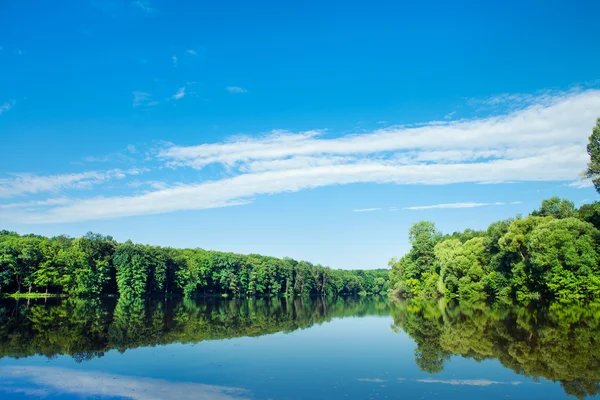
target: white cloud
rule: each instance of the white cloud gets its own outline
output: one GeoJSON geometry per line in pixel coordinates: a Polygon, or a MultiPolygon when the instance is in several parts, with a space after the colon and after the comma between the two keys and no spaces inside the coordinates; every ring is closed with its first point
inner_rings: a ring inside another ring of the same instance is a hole
{"type": "MultiPolygon", "coordinates": [[[[284,159],[264,160],[256,160],[250,161],[240,166],[240,172],[259,172],[289,170],[313,167],[339,165],[348,163],[354,160],[350,157],[338,157],[334,156],[325,158],[321,157],[307,156],[301,156],[297,157],[284,159]]],[[[229,164],[228,165],[233,166],[233,164],[229,164]]]]}
{"type": "Polygon", "coordinates": [[[158,104],[158,102],[152,101],[151,100],[151,94],[145,92],[139,91],[133,91],[132,94],[134,98],[132,103],[133,107],[144,106],[149,106],[158,104]]]}
{"type": "Polygon", "coordinates": [[[466,202],[451,203],[431,205],[406,207],[402,210],[418,210],[441,209],[453,209],[472,208],[490,206],[494,206],[522,204],[521,202],[517,201],[509,203],[499,202],[488,203],[466,202]]]}
{"type": "Polygon", "coordinates": [[[151,170],[147,168],[131,168],[123,172],[127,175],[139,175],[143,173],[148,172],[151,170]]]}
{"type": "Polygon", "coordinates": [[[548,106],[553,102],[556,97],[576,93],[581,89],[576,87],[565,93],[555,90],[545,89],[533,94],[531,93],[505,93],[491,96],[484,98],[475,98],[467,99],[467,106],[476,107],[478,111],[485,110],[498,110],[503,107],[510,110],[515,110],[534,105],[548,106]]]}
{"type": "MultiPolygon", "coordinates": [[[[222,166],[227,177],[217,173],[219,178],[166,187],[157,187],[152,191],[131,196],[101,197],[75,200],[71,203],[42,209],[37,212],[20,213],[16,210],[5,217],[24,222],[39,223],[65,222],[162,213],[183,210],[195,210],[244,204],[261,195],[290,192],[325,186],[361,183],[427,184],[523,182],[536,181],[575,181],[587,163],[586,143],[600,108],[600,90],[587,90],[542,97],[539,102],[529,101],[527,107],[489,118],[441,122],[379,129],[364,134],[327,138],[324,131],[317,130],[295,133],[276,131],[258,138],[237,137],[224,142],[189,146],[170,145],[158,151],[158,158],[171,168],[189,167],[201,170],[210,164],[222,166]]],[[[409,209],[460,208],[500,205],[496,203],[455,203],[418,206],[409,209]]]]}
{"type": "Polygon", "coordinates": [[[8,198],[18,196],[47,192],[56,192],[67,189],[81,189],[90,188],[94,185],[108,181],[112,179],[122,179],[129,175],[138,175],[146,171],[145,169],[135,169],[125,170],[115,169],[107,171],[91,171],[79,173],[40,176],[26,173],[12,174],[12,178],[0,178],[0,198],[8,198]]]}
{"type": "Polygon", "coordinates": [[[131,5],[147,13],[155,13],[158,11],[157,9],[152,7],[148,1],[138,0],[140,1],[135,1],[131,2],[131,5]]]}
{"type": "Polygon", "coordinates": [[[10,100],[0,105],[0,115],[11,110],[15,104],[16,103],[15,100],[10,100]]]}
{"type": "Polygon", "coordinates": [[[159,379],[112,374],[98,371],[84,371],[59,367],[15,366],[4,366],[0,368],[2,376],[8,378],[0,389],[5,392],[32,394],[40,394],[44,396],[69,394],[84,397],[105,397],[124,398],[136,400],[150,400],[173,399],[189,400],[194,399],[217,400],[240,400],[249,398],[249,392],[243,389],[187,382],[173,382],[159,379]],[[31,391],[31,383],[42,388],[31,391]]]}
{"type": "Polygon", "coordinates": [[[178,60],[177,56],[173,55],[172,58],[172,59],[173,64],[176,68],[178,60]]]}
{"type": "Polygon", "coordinates": [[[452,117],[456,114],[456,111],[453,111],[449,113],[444,116],[444,119],[448,120],[453,118],[452,117]]]}
{"type": "Polygon", "coordinates": [[[162,181],[156,181],[152,180],[146,181],[141,181],[135,180],[128,183],[129,188],[130,187],[137,188],[146,186],[156,190],[160,190],[165,189],[171,186],[167,183],[162,181]]]}
{"type": "Polygon", "coordinates": [[[170,99],[178,100],[182,98],[186,95],[186,88],[187,87],[183,86],[172,96],[171,97],[170,99]]]}
{"type": "Polygon", "coordinates": [[[352,212],[369,212],[378,211],[382,209],[380,208],[366,208],[364,209],[353,209],[352,212]]]}
{"type": "Polygon", "coordinates": [[[70,203],[72,200],[65,197],[59,198],[53,198],[45,200],[33,201],[24,202],[18,203],[0,204],[0,209],[20,208],[35,207],[62,205],[70,203]]]}
{"type": "Polygon", "coordinates": [[[569,187],[577,188],[578,189],[594,187],[592,180],[585,179],[587,180],[582,180],[571,182],[573,183],[568,184],[569,187]]]}
{"type": "MultiPolygon", "coordinates": [[[[324,159],[334,156],[351,156],[358,162],[380,158],[387,154],[391,154],[385,162],[423,167],[432,162],[452,164],[509,162],[526,165],[532,162],[544,162],[549,164],[550,170],[537,170],[528,172],[542,172],[539,178],[533,177],[521,178],[512,167],[497,175],[499,181],[546,180],[573,180],[586,163],[585,145],[600,107],[600,91],[589,90],[582,92],[552,97],[553,101],[546,105],[547,99],[542,99],[542,104],[534,104],[527,108],[504,115],[482,119],[437,122],[415,127],[390,127],[359,135],[349,135],[331,139],[322,138],[323,131],[309,131],[295,134],[283,131],[275,131],[261,138],[240,138],[226,142],[193,146],[172,146],[161,151],[159,155],[171,166],[189,166],[200,169],[209,164],[218,163],[229,166],[242,165],[251,161],[284,160],[299,157],[316,157],[324,159]],[[555,166],[550,165],[555,158],[557,162],[555,166]]],[[[440,181],[445,180],[447,174],[442,174],[440,181]]]]}
{"type": "Polygon", "coordinates": [[[227,92],[235,94],[246,93],[247,91],[248,90],[241,87],[235,86],[227,86],[225,89],[227,92]]]}
{"type": "Polygon", "coordinates": [[[386,382],[385,380],[378,378],[359,378],[358,381],[365,382],[378,383],[382,383],[386,382]]]}
{"type": "Polygon", "coordinates": [[[382,124],[383,125],[388,124],[388,121],[384,120],[379,121],[375,122],[378,124],[382,124]]]}
{"type": "Polygon", "coordinates": [[[111,163],[128,164],[130,165],[136,163],[137,160],[132,156],[138,153],[137,148],[133,145],[129,145],[120,151],[100,156],[87,156],[82,159],[86,162],[99,163],[111,163]]]}
{"type": "Polygon", "coordinates": [[[186,50],[186,54],[187,53],[191,55],[195,55],[193,56],[197,55],[197,52],[193,49],[190,49],[186,50]]]}

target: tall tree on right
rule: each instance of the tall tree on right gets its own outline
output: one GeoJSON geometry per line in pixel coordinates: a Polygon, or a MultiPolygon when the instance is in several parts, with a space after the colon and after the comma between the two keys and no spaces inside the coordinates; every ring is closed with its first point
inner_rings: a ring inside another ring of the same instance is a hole
{"type": "Polygon", "coordinates": [[[585,178],[591,179],[597,192],[600,193],[600,118],[598,118],[596,125],[593,129],[592,133],[589,138],[589,142],[587,146],[587,151],[590,157],[590,161],[584,174],[585,178]]]}

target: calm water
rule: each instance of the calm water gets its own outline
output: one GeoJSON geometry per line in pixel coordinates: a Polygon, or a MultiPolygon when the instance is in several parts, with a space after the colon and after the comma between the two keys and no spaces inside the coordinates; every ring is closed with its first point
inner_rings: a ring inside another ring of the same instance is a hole
{"type": "Polygon", "coordinates": [[[539,308],[530,309],[495,306],[466,307],[438,302],[403,302],[391,304],[381,299],[341,299],[324,301],[320,299],[278,299],[239,301],[202,300],[188,301],[174,300],[128,304],[109,299],[100,301],[66,300],[62,301],[0,302],[0,399],[40,398],[49,399],[200,399],[217,400],[240,399],[514,399],[558,399],[590,396],[600,392],[600,310],[599,306],[539,308]]]}

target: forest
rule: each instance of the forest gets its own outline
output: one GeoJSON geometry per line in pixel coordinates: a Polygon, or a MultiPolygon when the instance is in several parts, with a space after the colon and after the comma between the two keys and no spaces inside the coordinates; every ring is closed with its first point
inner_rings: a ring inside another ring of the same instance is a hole
{"type": "MultiPolygon", "coordinates": [[[[414,224],[409,230],[410,251],[400,258],[391,260],[390,285],[393,297],[438,297],[457,298],[461,301],[505,300],[522,302],[555,300],[566,302],[600,298],[600,203],[584,204],[577,210],[573,202],[555,197],[542,201],[541,207],[525,217],[520,216],[493,223],[486,230],[478,231],[469,229],[449,235],[442,234],[432,222],[424,221],[414,224]]],[[[600,195],[600,117],[589,138],[587,149],[590,160],[585,171],[580,175],[589,180],[600,195]]]]}
{"type": "Polygon", "coordinates": [[[257,296],[336,295],[387,294],[388,290],[388,270],[338,270],[288,258],[282,259],[254,254],[244,255],[198,249],[183,249],[135,244],[130,241],[119,243],[109,236],[89,233],[79,239],[62,236],[49,238],[32,234],[20,235],[14,232],[0,231],[0,294],[29,293],[57,294],[74,297],[90,297],[109,294],[117,294],[121,297],[134,299],[160,295],[178,294],[187,297],[202,295],[215,295],[224,297],[257,296]]]}
{"type": "Polygon", "coordinates": [[[480,301],[490,299],[503,299],[524,302],[539,300],[575,301],[600,298],[600,203],[586,204],[577,209],[571,201],[553,197],[542,202],[541,207],[525,217],[521,216],[493,223],[485,231],[468,230],[445,235],[438,231],[432,222],[418,222],[409,229],[410,251],[401,258],[391,260],[390,284],[392,292],[396,297],[443,297],[458,298],[462,301],[480,301]]]}

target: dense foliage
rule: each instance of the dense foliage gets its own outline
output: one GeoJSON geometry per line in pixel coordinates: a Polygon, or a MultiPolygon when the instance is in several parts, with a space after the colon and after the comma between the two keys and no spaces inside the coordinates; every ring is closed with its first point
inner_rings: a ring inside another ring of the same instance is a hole
{"type": "Polygon", "coordinates": [[[481,361],[487,359],[497,359],[503,365],[525,376],[559,381],[567,394],[580,398],[600,395],[600,303],[583,305],[553,303],[550,308],[530,307],[515,307],[501,302],[491,306],[481,303],[455,303],[445,304],[445,300],[413,299],[408,301],[400,301],[392,303],[391,310],[394,321],[393,330],[403,329],[416,343],[415,362],[423,371],[434,374],[442,371],[446,362],[453,354],[481,361]]]}
{"type": "Polygon", "coordinates": [[[187,297],[199,294],[214,294],[228,296],[253,296],[258,295],[281,296],[306,295],[360,295],[388,293],[388,270],[333,270],[323,266],[286,258],[282,259],[257,255],[243,255],[197,249],[179,249],[141,245],[130,242],[118,243],[111,237],[90,233],[81,238],[70,238],[63,236],[49,238],[33,235],[19,235],[13,232],[0,231],[0,293],[7,293],[27,291],[56,293],[84,297],[115,293],[128,298],[141,298],[156,294],[179,293],[187,297]]]}
{"type": "Polygon", "coordinates": [[[410,250],[403,258],[391,260],[390,286],[397,297],[435,297],[439,296],[456,297],[462,300],[476,301],[490,298],[515,299],[522,301],[537,299],[566,301],[596,298],[600,297],[600,203],[587,204],[576,210],[572,202],[554,197],[543,202],[540,208],[527,217],[520,217],[494,223],[485,231],[468,230],[448,235],[441,234],[431,222],[420,222],[413,225],[409,230],[410,250]]]}
{"type": "Polygon", "coordinates": [[[590,157],[590,161],[587,168],[584,172],[584,177],[591,179],[597,192],[600,193],[600,118],[599,118],[589,138],[589,142],[587,146],[587,152],[590,157]]]}
{"type": "Polygon", "coordinates": [[[151,301],[102,298],[84,299],[80,298],[52,299],[47,304],[42,300],[5,300],[0,303],[0,357],[12,357],[17,358],[38,355],[53,357],[60,355],[69,355],[79,362],[103,356],[108,351],[116,349],[122,352],[134,348],[175,343],[192,343],[246,336],[258,336],[280,332],[289,332],[346,316],[379,315],[389,315],[389,304],[378,296],[362,297],[326,297],[316,296],[311,298],[258,298],[223,300],[212,298],[204,301],[169,299],[165,301],[157,299],[151,301]]]}

